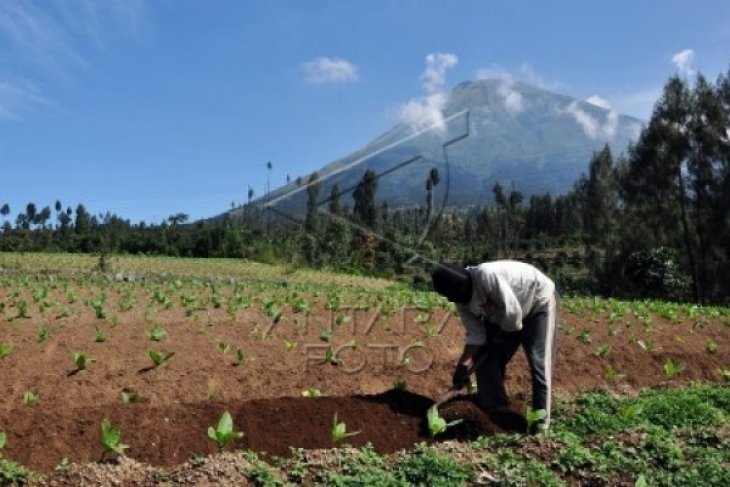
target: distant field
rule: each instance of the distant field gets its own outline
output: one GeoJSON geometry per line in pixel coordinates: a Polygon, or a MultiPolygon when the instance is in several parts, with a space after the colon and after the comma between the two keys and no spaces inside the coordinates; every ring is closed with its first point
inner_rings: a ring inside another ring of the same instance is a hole
{"type": "MultiPolygon", "coordinates": [[[[384,475],[391,465],[394,485],[416,484],[414,473],[444,475],[443,466],[452,462],[454,477],[442,484],[535,485],[633,485],[642,473],[651,485],[673,485],[695,468],[696,478],[729,480],[730,358],[730,309],[654,302],[632,302],[576,297],[563,298],[555,392],[561,403],[553,433],[535,438],[503,433],[467,398],[458,399],[440,409],[444,419],[464,421],[433,440],[424,425],[425,411],[449,385],[453,364],[460,351],[464,333],[450,305],[434,293],[416,292],[389,281],[223,259],[187,259],[110,256],[100,264],[99,256],[0,253],[0,391],[0,430],[7,436],[1,455],[43,475],[51,485],[79,485],[81,477],[108,475],[153,486],[155,478],[181,485],[211,469],[222,475],[216,482],[277,486],[255,481],[263,473],[294,484],[357,485],[342,480],[359,468],[362,475],[384,475]],[[83,466],[101,458],[100,423],[106,418],[119,427],[131,461],[83,466]],[[235,427],[245,434],[224,449],[246,449],[261,455],[268,463],[256,459],[253,453],[213,455],[219,450],[206,434],[225,410],[231,413],[235,427]],[[341,442],[364,450],[319,450],[335,447],[331,434],[334,415],[356,434],[341,442]],[[660,422],[660,404],[671,405],[661,433],[650,426],[660,422]],[[654,452],[630,458],[629,449],[654,452]],[[288,458],[279,469],[274,456],[288,458]],[[157,365],[151,352],[166,360],[157,365]],[[390,455],[415,448],[411,455],[390,455]]],[[[521,352],[509,367],[507,386],[520,413],[530,394],[527,365],[521,352]]],[[[17,464],[0,460],[0,485],[9,480],[17,464]]],[[[391,481],[377,477],[377,486],[391,481]]]]}

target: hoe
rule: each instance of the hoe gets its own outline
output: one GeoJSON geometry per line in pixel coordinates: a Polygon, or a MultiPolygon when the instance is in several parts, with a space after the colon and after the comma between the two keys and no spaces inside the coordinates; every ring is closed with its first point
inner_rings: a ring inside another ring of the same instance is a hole
{"type": "MultiPolygon", "coordinates": [[[[433,408],[437,409],[447,402],[456,397],[460,394],[460,390],[452,388],[439,397],[432,407],[433,408]]],[[[467,371],[468,376],[471,376],[473,372],[477,369],[483,364],[487,357],[486,353],[483,352],[475,358],[472,366],[467,371]]]]}

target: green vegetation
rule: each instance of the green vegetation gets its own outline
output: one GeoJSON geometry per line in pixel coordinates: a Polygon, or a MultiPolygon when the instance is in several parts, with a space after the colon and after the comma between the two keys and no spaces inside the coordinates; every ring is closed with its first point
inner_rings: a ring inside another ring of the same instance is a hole
{"type": "Polygon", "coordinates": [[[147,352],[150,359],[151,359],[155,368],[160,366],[164,364],[170,360],[175,354],[175,352],[165,351],[151,350],[147,352]]]}
{"type": "Polygon", "coordinates": [[[433,437],[439,434],[444,432],[448,428],[456,425],[462,422],[462,420],[455,420],[450,422],[446,422],[446,420],[441,417],[436,407],[433,406],[428,409],[427,414],[427,423],[430,434],[433,437]]]}
{"type": "Polygon", "coordinates": [[[229,412],[225,411],[222,415],[216,427],[208,427],[208,437],[214,441],[221,451],[226,445],[232,441],[237,440],[243,437],[244,433],[239,431],[235,431],[232,418],[229,412]]]}
{"type": "Polygon", "coordinates": [[[14,347],[12,343],[0,343],[0,359],[3,359],[7,357],[12,351],[14,347]]]}
{"type": "Polygon", "coordinates": [[[23,396],[23,400],[22,400],[24,405],[31,406],[35,405],[38,401],[38,397],[37,394],[30,390],[25,392],[23,396]]]}
{"type": "Polygon", "coordinates": [[[337,413],[335,413],[333,420],[333,425],[331,431],[331,438],[333,443],[337,443],[345,439],[359,434],[359,431],[352,432],[348,432],[345,422],[338,421],[337,413]]]}
{"type": "Polygon", "coordinates": [[[81,352],[74,352],[72,355],[72,360],[75,367],[75,371],[85,370],[89,364],[95,362],[95,359],[88,357],[85,353],[81,352]]]}
{"type": "Polygon", "coordinates": [[[121,429],[113,426],[109,420],[105,418],[102,420],[101,427],[101,446],[102,444],[104,454],[111,453],[116,453],[117,455],[124,456],[124,451],[130,447],[128,445],[121,443],[121,429]]]}
{"type": "MultiPolygon", "coordinates": [[[[298,209],[304,224],[296,225],[261,208],[256,200],[214,219],[185,224],[186,214],[175,213],[160,225],[134,224],[115,214],[94,215],[81,205],[58,212],[55,225],[50,212],[38,212],[34,202],[5,222],[0,240],[0,252],[55,251],[96,254],[92,268],[103,273],[114,273],[119,262],[114,254],[244,259],[287,266],[289,270],[306,266],[399,279],[425,289],[431,258],[470,263],[507,256],[533,262],[557,280],[561,289],[570,293],[693,302],[699,305],[728,302],[727,253],[730,166],[726,165],[730,152],[725,131],[730,124],[730,72],[713,83],[700,74],[689,80],[676,75],[668,79],[651,116],[626,154],[616,158],[607,145],[586,162],[587,170],[565,195],[533,194],[527,199],[520,188],[505,189],[499,182],[470,207],[448,208],[446,214],[435,216],[434,193],[443,177],[429,164],[412,183],[420,187],[419,206],[402,207],[378,194],[379,176],[371,169],[349,175],[347,192],[315,172],[307,177],[306,191],[297,192],[289,203],[298,209]],[[316,210],[327,194],[328,219],[316,210]],[[426,257],[414,266],[411,253],[405,248],[426,257]],[[421,235],[430,224],[428,239],[421,235]]],[[[6,304],[16,312],[8,319],[29,319],[35,304],[42,315],[52,304],[44,287],[38,287],[28,296],[6,304]]],[[[214,292],[208,300],[213,309],[225,308],[233,318],[237,309],[251,304],[214,292]]],[[[150,295],[158,308],[170,309],[177,300],[167,289],[153,289],[150,295]]],[[[260,304],[274,324],[284,318],[284,307],[273,297],[260,304]]],[[[85,300],[98,319],[107,319],[106,296],[102,293],[85,300]]],[[[293,314],[309,314],[311,303],[302,295],[290,298],[289,307],[293,314]]],[[[658,314],[663,320],[676,321],[679,310],[667,307],[658,314]]],[[[200,302],[181,297],[192,314],[200,302]]],[[[131,309],[127,300],[120,302],[120,311],[131,309]]]]}

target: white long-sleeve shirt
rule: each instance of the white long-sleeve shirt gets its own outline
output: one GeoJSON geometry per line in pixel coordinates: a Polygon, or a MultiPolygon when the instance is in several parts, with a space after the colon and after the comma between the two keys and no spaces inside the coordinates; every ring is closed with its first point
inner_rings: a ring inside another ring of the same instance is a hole
{"type": "Polygon", "coordinates": [[[466,345],[483,345],[487,338],[484,320],[498,326],[507,333],[521,330],[523,318],[528,316],[532,310],[547,303],[555,291],[555,285],[553,281],[532,265],[518,261],[500,260],[465,268],[472,275],[472,297],[469,303],[455,305],[466,330],[466,345]]]}

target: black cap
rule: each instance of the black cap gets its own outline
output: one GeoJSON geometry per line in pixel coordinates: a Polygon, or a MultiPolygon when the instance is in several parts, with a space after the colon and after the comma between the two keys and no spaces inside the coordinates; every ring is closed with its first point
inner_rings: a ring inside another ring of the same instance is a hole
{"type": "Polygon", "coordinates": [[[439,264],[432,274],[432,279],[434,290],[445,297],[452,302],[464,304],[470,302],[472,295],[472,279],[470,274],[465,268],[450,264],[439,264]]]}

